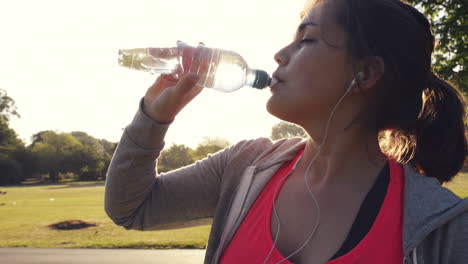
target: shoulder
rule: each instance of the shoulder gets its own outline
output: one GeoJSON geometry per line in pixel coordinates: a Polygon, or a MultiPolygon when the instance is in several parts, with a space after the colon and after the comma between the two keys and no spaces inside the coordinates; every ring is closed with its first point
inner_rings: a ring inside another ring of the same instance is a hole
{"type": "MultiPolygon", "coordinates": [[[[431,260],[440,259],[438,260],[444,259],[443,263],[460,264],[465,263],[468,258],[468,251],[466,250],[468,247],[468,199],[464,199],[463,201],[455,206],[456,208],[451,209],[452,215],[449,220],[445,221],[436,229],[430,234],[428,234],[425,240],[419,248],[425,259],[431,260]],[[453,211],[457,211],[454,214],[453,211]]],[[[430,261],[427,263],[434,263],[430,261]]]]}
{"type": "Polygon", "coordinates": [[[406,164],[404,166],[404,204],[405,226],[405,231],[410,238],[421,232],[425,233],[438,228],[446,223],[464,211],[465,202],[450,190],[440,184],[437,179],[429,177],[419,173],[410,165],[406,164]],[[423,231],[420,227],[425,227],[423,231]]]}
{"type": "Polygon", "coordinates": [[[282,139],[277,141],[272,141],[271,139],[262,137],[263,138],[259,138],[250,140],[244,140],[237,143],[229,147],[228,146],[228,150],[230,157],[234,159],[239,158],[243,160],[249,160],[253,163],[257,164],[265,160],[274,161],[281,160],[287,158],[292,155],[294,156],[298,149],[299,149],[305,145],[305,140],[301,138],[282,139]]]}
{"type": "Polygon", "coordinates": [[[468,198],[463,199],[458,196],[449,189],[441,185],[437,179],[425,175],[417,172],[410,164],[403,165],[405,173],[404,200],[404,230],[405,244],[409,247],[412,245],[417,245],[423,239],[428,257],[434,257],[433,247],[440,247],[441,251],[436,254],[443,254],[451,259],[447,263],[463,263],[468,257],[466,250],[468,247],[468,198]]]}
{"type": "Polygon", "coordinates": [[[442,229],[450,239],[446,239],[448,243],[444,243],[443,247],[447,248],[450,252],[450,259],[447,263],[465,263],[468,258],[468,250],[467,252],[468,244],[468,198],[465,198],[461,203],[456,206],[459,207],[458,212],[442,229]]]}
{"type": "Polygon", "coordinates": [[[433,201],[432,203],[436,202],[439,198],[446,202],[453,203],[459,203],[462,199],[449,189],[440,184],[440,183],[436,178],[427,176],[418,172],[410,163],[403,165],[405,177],[405,189],[408,194],[419,194],[415,196],[421,197],[426,196],[433,201]]]}
{"type": "Polygon", "coordinates": [[[240,141],[230,147],[232,150],[239,151],[246,151],[258,149],[259,150],[263,150],[271,146],[273,143],[270,138],[261,137],[261,138],[245,140],[240,141]]]}
{"type": "Polygon", "coordinates": [[[250,151],[259,152],[272,152],[284,150],[285,151],[290,148],[294,148],[303,143],[304,142],[304,138],[297,138],[283,139],[275,141],[265,137],[260,138],[247,140],[243,140],[229,147],[233,152],[246,152],[250,151]]]}
{"type": "MultiPolygon", "coordinates": [[[[456,213],[452,219],[452,221],[457,222],[460,228],[464,230],[464,234],[468,244],[468,196],[467,198],[462,199],[456,206],[458,208],[454,208],[457,213],[456,213]]],[[[467,249],[468,247],[468,245],[467,244],[467,249]]]]}

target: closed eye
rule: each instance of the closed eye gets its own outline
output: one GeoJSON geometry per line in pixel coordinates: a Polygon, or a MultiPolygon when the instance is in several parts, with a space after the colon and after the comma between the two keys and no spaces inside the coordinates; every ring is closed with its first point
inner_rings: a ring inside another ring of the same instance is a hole
{"type": "Polygon", "coordinates": [[[303,43],[308,43],[315,42],[318,40],[314,39],[303,39],[299,42],[302,44],[303,43]]]}

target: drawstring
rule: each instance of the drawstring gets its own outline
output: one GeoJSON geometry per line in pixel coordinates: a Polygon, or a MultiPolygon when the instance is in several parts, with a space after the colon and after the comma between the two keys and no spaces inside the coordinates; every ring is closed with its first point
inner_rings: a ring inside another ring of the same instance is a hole
{"type": "Polygon", "coordinates": [[[417,253],[416,255],[417,251],[416,253],[417,248],[414,248],[413,252],[412,250],[412,258],[413,264],[417,264],[418,263],[417,260],[417,253]]]}
{"type": "MultiPolygon", "coordinates": [[[[416,249],[418,248],[414,248],[411,252],[412,256],[412,264],[418,264],[417,257],[417,253],[416,249]]],[[[406,263],[407,256],[404,256],[403,260],[403,264],[407,264],[406,263]]]]}

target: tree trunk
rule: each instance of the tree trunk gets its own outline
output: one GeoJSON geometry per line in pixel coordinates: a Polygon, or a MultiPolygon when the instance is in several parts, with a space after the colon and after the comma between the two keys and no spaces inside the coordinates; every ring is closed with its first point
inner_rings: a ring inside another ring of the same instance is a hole
{"type": "Polygon", "coordinates": [[[58,176],[58,172],[56,171],[52,171],[49,173],[50,177],[50,181],[53,183],[57,183],[59,178],[58,176]]]}

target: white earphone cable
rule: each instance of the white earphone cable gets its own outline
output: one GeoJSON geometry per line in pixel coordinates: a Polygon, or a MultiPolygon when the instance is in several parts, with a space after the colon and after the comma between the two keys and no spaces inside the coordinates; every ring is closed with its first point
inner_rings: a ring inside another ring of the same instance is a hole
{"type": "MultiPolygon", "coordinates": [[[[325,135],[322,141],[316,154],[310,162],[307,167],[306,171],[304,175],[304,180],[306,184],[309,193],[314,201],[315,205],[317,209],[317,220],[314,228],[311,233],[301,247],[300,247],[288,256],[275,264],[279,264],[285,261],[297,253],[301,250],[307,245],[314,235],[320,223],[320,207],[312,191],[308,181],[307,176],[309,169],[312,164],[316,159],[320,153],[327,139],[330,122],[337,108],[342,101],[345,97],[352,89],[351,89],[355,84],[355,79],[353,79],[344,94],[337,103],[334,107],[330,115],[326,125],[325,131],[325,135]]],[[[286,179],[289,174],[287,174],[277,183],[274,190],[273,199],[273,209],[278,225],[276,234],[274,242],[272,247],[270,251],[263,264],[266,264],[272,253],[276,245],[279,236],[281,224],[275,205],[275,199],[278,187],[281,182],[286,179]]]]}

